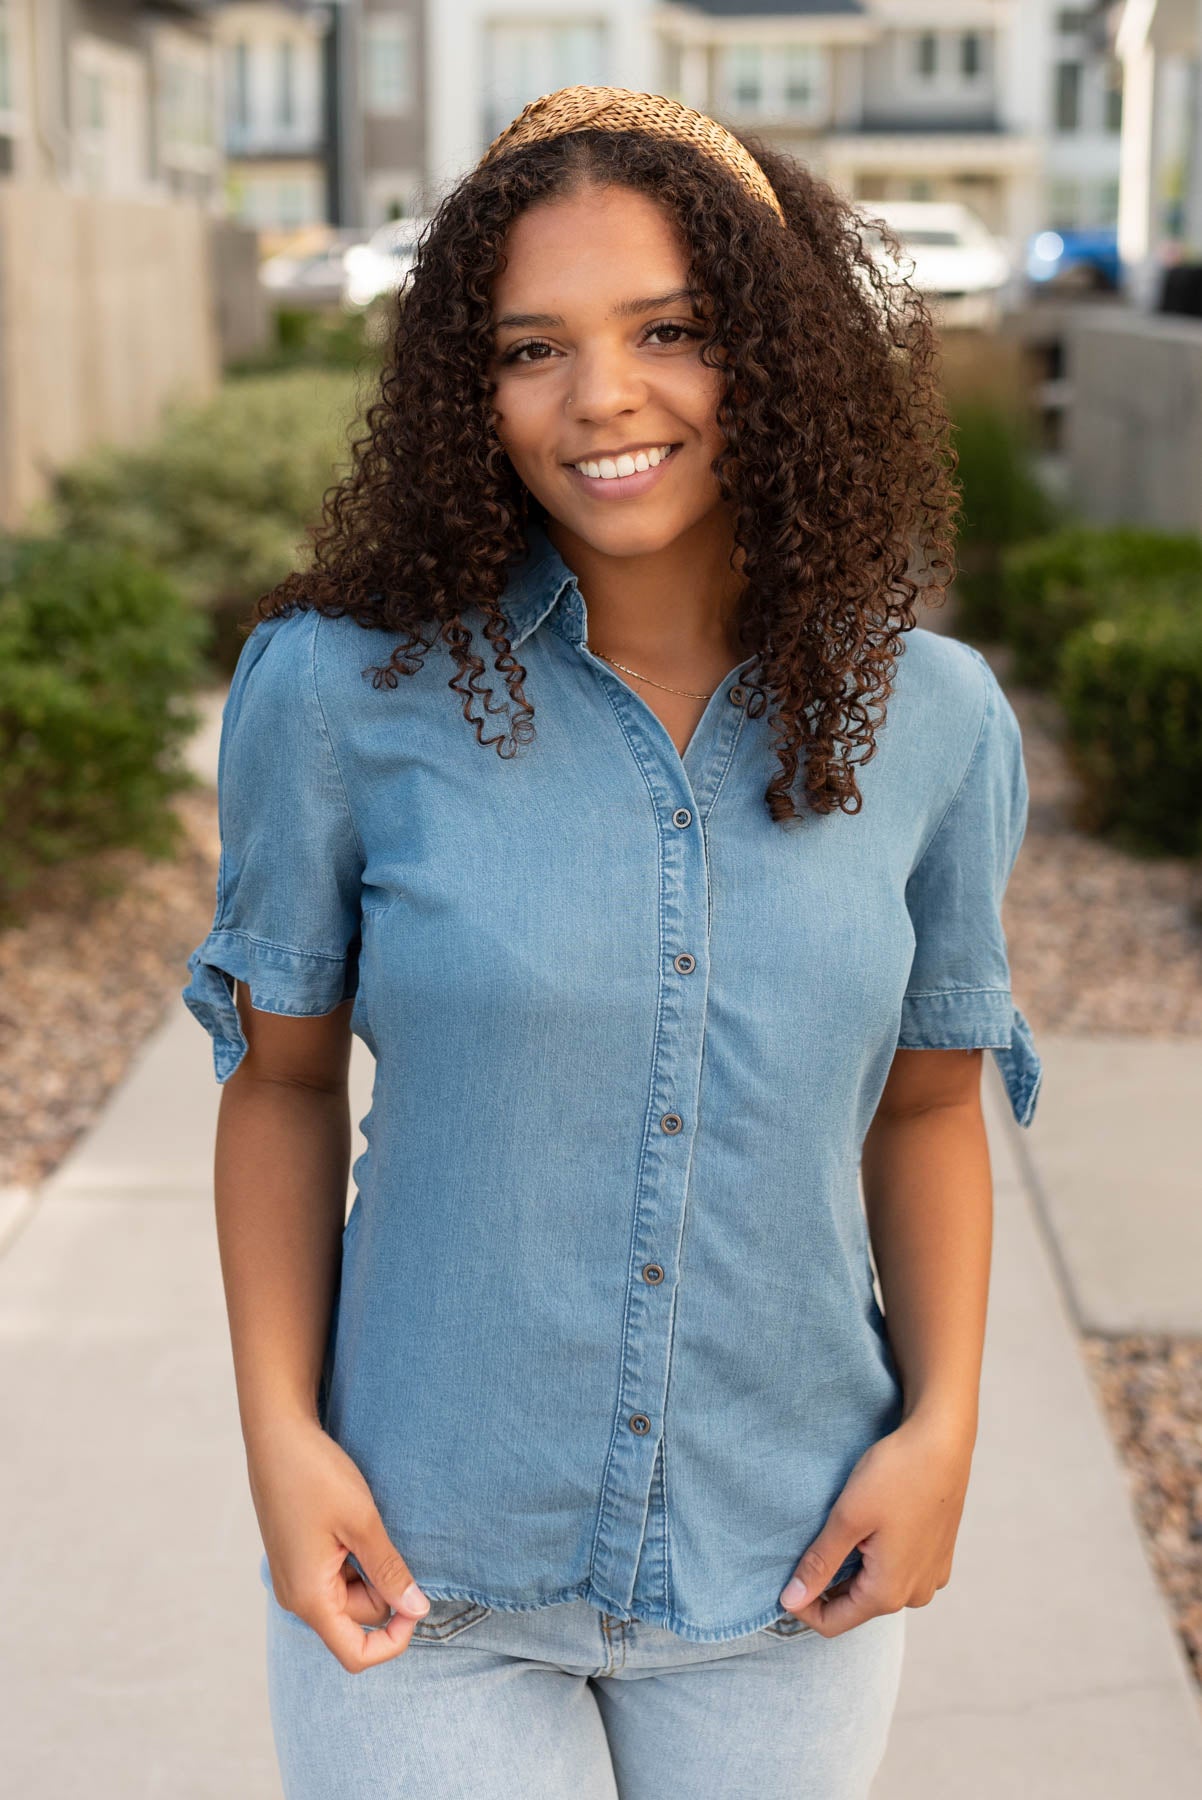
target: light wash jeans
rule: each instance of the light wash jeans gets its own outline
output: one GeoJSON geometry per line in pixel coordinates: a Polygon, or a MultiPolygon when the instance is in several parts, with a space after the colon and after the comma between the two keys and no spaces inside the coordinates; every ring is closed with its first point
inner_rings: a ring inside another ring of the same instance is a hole
{"type": "Polygon", "coordinates": [[[788,1619],[729,1642],[691,1643],[656,1625],[615,1619],[578,1599],[524,1612],[503,1612],[463,1599],[434,1599],[403,1654],[354,1675],[341,1665],[314,1630],[274,1599],[265,1556],[259,1570],[267,1592],[267,1667],[272,1729],[287,1800],[605,1800],[865,1800],[883,1755],[900,1683],[906,1610],[880,1615],[831,1639],[788,1619]]]}

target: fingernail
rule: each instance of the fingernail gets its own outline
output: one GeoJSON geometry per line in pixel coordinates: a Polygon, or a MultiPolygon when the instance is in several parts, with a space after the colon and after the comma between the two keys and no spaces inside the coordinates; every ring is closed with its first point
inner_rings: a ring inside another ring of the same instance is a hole
{"type": "Polygon", "coordinates": [[[398,1604],[398,1610],[410,1616],[419,1617],[424,1615],[429,1609],[429,1600],[414,1581],[403,1593],[398,1604]]]}
{"type": "Polygon", "coordinates": [[[806,1598],[806,1590],[804,1585],[797,1577],[792,1577],[786,1585],[780,1596],[780,1603],[787,1607],[793,1607],[801,1604],[806,1598]]]}

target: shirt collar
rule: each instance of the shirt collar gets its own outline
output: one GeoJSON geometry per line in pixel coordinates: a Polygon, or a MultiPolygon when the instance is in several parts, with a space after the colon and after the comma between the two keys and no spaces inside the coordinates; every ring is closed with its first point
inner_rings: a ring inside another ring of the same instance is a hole
{"type": "Polygon", "coordinates": [[[586,632],[584,605],[576,577],[563,560],[541,523],[531,520],[527,530],[528,552],[511,562],[501,605],[510,623],[510,645],[515,650],[560,604],[567,636],[577,644],[584,643],[586,632]]]}

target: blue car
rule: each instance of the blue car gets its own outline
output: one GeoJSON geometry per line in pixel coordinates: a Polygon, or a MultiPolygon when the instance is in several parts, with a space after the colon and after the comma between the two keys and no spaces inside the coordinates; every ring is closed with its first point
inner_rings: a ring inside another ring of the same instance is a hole
{"type": "Polygon", "coordinates": [[[1118,288],[1120,273],[1116,226],[1062,227],[1040,231],[1027,240],[1026,270],[1029,280],[1041,286],[1088,291],[1118,288]]]}

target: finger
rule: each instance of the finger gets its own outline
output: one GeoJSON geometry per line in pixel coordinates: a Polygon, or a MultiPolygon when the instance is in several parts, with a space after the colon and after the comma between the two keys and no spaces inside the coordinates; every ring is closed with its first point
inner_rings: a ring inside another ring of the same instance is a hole
{"type": "Polygon", "coordinates": [[[868,1573],[861,1568],[846,1584],[841,1582],[829,1595],[823,1594],[801,1614],[822,1636],[833,1637],[894,1609],[886,1600],[868,1573]]]}
{"type": "Polygon", "coordinates": [[[394,1613],[386,1626],[378,1629],[365,1629],[345,1613],[326,1614],[314,1627],[337,1659],[351,1672],[357,1672],[392,1659],[408,1649],[416,1620],[394,1613]]]}
{"type": "Polygon", "coordinates": [[[429,1609],[429,1600],[421,1591],[403,1556],[392,1542],[378,1513],[373,1510],[371,1516],[358,1524],[347,1544],[376,1593],[403,1617],[411,1620],[425,1615],[429,1609]]]}
{"type": "Polygon", "coordinates": [[[367,1581],[348,1561],[343,1570],[347,1592],[346,1612],[359,1624],[380,1627],[386,1624],[392,1613],[391,1607],[371,1582],[367,1581]]]}
{"type": "Polygon", "coordinates": [[[802,1608],[815,1602],[836,1571],[858,1545],[861,1533],[852,1531],[835,1507],[830,1514],[822,1530],[796,1564],[794,1572],[780,1594],[780,1604],[787,1610],[800,1617],[802,1608]]]}

